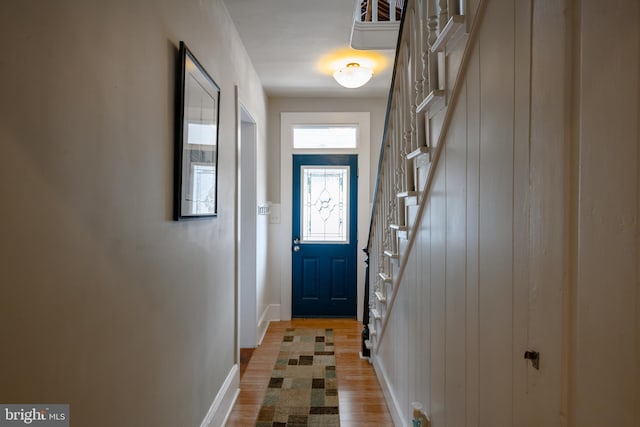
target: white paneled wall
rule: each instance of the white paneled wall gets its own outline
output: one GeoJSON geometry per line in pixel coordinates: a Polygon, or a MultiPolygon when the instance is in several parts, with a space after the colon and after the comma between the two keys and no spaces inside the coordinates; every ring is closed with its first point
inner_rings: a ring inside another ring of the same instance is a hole
{"type": "MultiPolygon", "coordinates": [[[[640,412],[635,408],[640,398],[640,321],[638,281],[638,155],[640,5],[630,0],[615,1],[611,15],[595,5],[547,0],[486,0],[482,23],[471,47],[458,100],[450,98],[464,47],[444,55],[446,66],[447,107],[428,120],[430,134],[434,142],[444,128],[446,135],[420,219],[409,231],[416,234],[412,250],[399,256],[409,257],[402,278],[392,283],[398,290],[373,359],[397,425],[410,425],[411,401],[423,402],[434,426],[587,426],[612,425],[630,427],[640,425],[640,412]],[[525,350],[540,351],[540,371],[523,358],[525,350]]],[[[418,169],[418,182],[423,182],[427,166],[418,169]]],[[[390,268],[392,275],[398,274],[398,260],[390,268]]],[[[474,12],[479,2],[471,1],[468,8],[474,12]]]]}
{"type": "MultiPolygon", "coordinates": [[[[529,104],[528,93],[515,92],[516,67],[528,69],[528,42],[517,64],[514,44],[523,41],[514,34],[519,24],[529,29],[529,17],[524,14],[514,23],[517,5],[509,1],[493,1],[488,4],[481,30],[472,53],[462,91],[455,108],[413,249],[389,322],[388,340],[382,342],[377,364],[396,386],[391,388],[400,406],[401,417],[407,424],[412,400],[422,402],[428,410],[434,426],[488,425],[493,426],[516,425],[515,400],[524,384],[527,366],[520,352],[523,329],[514,323],[514,308],[527,306],[527,281],[517,280],[522,255],[527,249],[528,242],[519,235],[528,232],[528,225],[521,209],[516,214],[515,210],[527,197],[530,163],[520,154],[528,152],[528,140],[513,137],[528,133],[528,124],[515,118],[528,115],[529,104]],[[404,331],[409,331],[411,339],[403,340],[404,331]]],[[[447,84],[453,86],[462,50],[447,55],[447,84]]],[[[431,129],[435,136],[439,135],[445,110],[431,120],[431,129]]]]}

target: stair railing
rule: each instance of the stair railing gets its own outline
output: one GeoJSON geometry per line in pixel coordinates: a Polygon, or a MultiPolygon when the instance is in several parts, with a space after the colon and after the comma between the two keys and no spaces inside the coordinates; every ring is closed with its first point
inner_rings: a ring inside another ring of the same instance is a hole
{"type": "Polygon", "coordinates": [[[401,15],[401,0],[363,0],[357,5],[356,18],[359,22],[384,22],[389,21],[393,22],[398,20],[401,15]]]}
{"type": "Polygon", "coordinates": [[[389,93],[367,248],[369,256],[369,293],[364,305],[370,309],[368,347],[377,352],[384,335],[398,290],[403,278],[409,256],[417,235],[417,230],[425,208],[434,174],[453,113],[453,107],[457,101],[467,67],[471,47],[476,37],[478,25],[486,0],[480,0],[471,24],[465,20],[466,0],[404,0],[391,87],[389,93]],[[466,41],[462,58],[455,81],[447,86],[446,51],[459,45],[461,41],[466,41]],[[430,119],[444,109],[443,123],[437,136],[430,128],[430,119]],[[411,207],[416,211],[414,224],[408,219],[407,210],[411,207]],[[418,175],[418,164],[422,165],[422,173],[427,170],[426,178],[418,175]]]}

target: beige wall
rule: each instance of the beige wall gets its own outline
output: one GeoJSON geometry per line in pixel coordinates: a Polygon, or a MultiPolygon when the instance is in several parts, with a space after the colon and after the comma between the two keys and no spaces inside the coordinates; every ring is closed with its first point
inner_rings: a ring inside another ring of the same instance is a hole
{"type": "Polygon", "coordinates": [[[4,208],[0,210],[0,327],[3,343],[0,347],[0,402],[71,403],[72,424],[82,426],[199,426],[235,362],[234,297],[234,203],[236,143],[234,85],[238,83],[244,102],[259,124],[259,144],[265,144],[266,111],[263,90],[221,0],[56,1],[50,2],[28,0],[0,5],[0,34],[7,42],[0,63],[0,193],[4,208]],[[219,175],[219,217],[208,221],[172,222],[174,115],[177,45],[183,39],[221,88],[219,175]]]}
{"type": "Polygon", "coordinates": [[[521,1],[497,0],[486,3],[486,9],[442,152],[402,283],[375,363],[392,396],[392,405],[404,423],[409,423],[412,401],[423,402],[436,426],[639,426],[640,365],[638,262],[638,149],[640,8],[635,0],[620,0],[607,5],[607,12],[594,2],[521,1]],[[536,371],[523,357],[525,349],[540,351],[541,369],[536,371]]]}

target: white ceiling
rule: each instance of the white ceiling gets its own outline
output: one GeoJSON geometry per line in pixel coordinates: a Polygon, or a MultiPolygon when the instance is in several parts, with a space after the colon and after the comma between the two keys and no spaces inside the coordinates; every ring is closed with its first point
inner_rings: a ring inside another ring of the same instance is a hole
{"type": "Polygon", "coordinates": [[[354,51],[348,46],[353,22],[356,0],[224,0],[268,96],[305,96],[342,97],[387,96],[390,85],[394,56],[393,50],[369,52],[379,55],[380,59],[374,69],[374,77],[364,86],[357,89],[346,89],[336,83],[324,59],[338,51],[348,51],[353,55],[365,54],[369,51],[354,51]]]}

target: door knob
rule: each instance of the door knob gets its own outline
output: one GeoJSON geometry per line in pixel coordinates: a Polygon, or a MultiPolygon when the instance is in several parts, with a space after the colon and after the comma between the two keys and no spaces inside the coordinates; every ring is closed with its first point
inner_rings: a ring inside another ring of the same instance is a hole
{"type": "Polygon", "coordinates": [[[293,247],[293,251],[295,252],[299,252],[300,250],[300,246],[297,246],[297,245],[293,247]]]}

